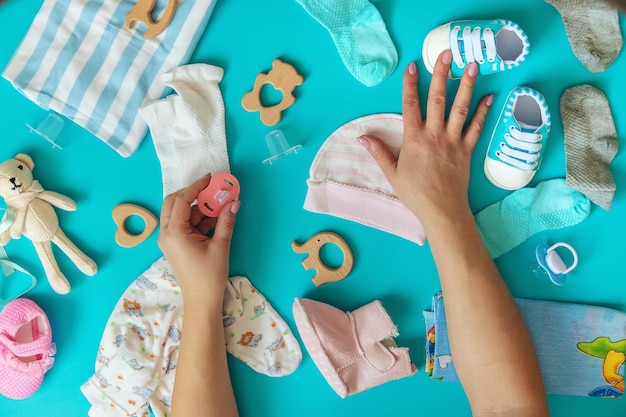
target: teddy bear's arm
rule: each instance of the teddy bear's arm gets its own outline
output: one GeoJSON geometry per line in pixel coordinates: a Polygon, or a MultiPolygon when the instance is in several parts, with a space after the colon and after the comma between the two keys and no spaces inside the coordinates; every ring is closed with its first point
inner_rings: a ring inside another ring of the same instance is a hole
{"type": "Polygon", "coordinates": [[[14,239],[19,239],[21,236],[24,229],[25,219],[26,210],[16,210],[14,220],[10,227],[9,231],[10,233],[10,237],[14,239]]]}
{"type": "Polygon", "coordinates": [[[69,211],[73,211],[76,210],[76,203],[70,198],[61,194],[55,192],[49,191],[44,191],[38,194],[38,198],[39,198],[58,208],[69,211]]]}

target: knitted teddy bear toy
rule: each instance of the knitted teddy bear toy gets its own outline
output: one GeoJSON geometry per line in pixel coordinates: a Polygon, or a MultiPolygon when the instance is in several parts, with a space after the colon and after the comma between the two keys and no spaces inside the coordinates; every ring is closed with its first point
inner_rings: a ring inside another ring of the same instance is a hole
{"type": "Polygon", "coordinates": [[[70,290],[70,284],[60,269],[52,251],[51,241],[56,244],[85,275],[93,276],[97,271],[97,266],[94,261],[84,254],[61,230],[55,210],[53,206],[73,212],[76,208],[76,203],[68,197],[54,192],[44,190],[38,181],[33,179],[32,170],[34,166],[33,160],[27,154],[19,154],[13,158],[0,163],[0,196],[4,198],[7,208],[14,213],[14,219],[9,229],[0,235],[0,246],[5,246],[11,238],[17,239],[24,235],[32,241],[43,266],[45,273],[52,288],[59,294],[67,294],[70,290]]]}

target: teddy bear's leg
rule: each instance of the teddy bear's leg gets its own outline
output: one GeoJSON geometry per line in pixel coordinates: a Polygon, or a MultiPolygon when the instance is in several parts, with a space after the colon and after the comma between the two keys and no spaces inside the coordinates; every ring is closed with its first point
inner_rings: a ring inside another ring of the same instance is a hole
{"type": "Polygon", "coordinates": [[[54,291],[60,294],[67,294],[70,290],[70,285],[66,278],[60,270],[53,254],[49,240],[45,242],[33,242],[35,248],[38,254],[49,282],[54,291]]]}
{"type": "Polygon", "coordinates": [[[51,239],[74,263],[80,271],[89,276],[95,275],[98,269],[96,263],[79,249],[63,232],[59,227],[56,233],[51,239]]]}

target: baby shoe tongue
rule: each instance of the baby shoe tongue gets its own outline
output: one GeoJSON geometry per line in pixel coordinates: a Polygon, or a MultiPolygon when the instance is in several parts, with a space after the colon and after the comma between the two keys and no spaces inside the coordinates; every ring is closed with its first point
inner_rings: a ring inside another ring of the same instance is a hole
{"type": "Polygon", "coordinates": [[[530,125],[520,121],[517,122],[521,131],[527,133],[534,133],[538,130],[540,126],[530,125]]]}

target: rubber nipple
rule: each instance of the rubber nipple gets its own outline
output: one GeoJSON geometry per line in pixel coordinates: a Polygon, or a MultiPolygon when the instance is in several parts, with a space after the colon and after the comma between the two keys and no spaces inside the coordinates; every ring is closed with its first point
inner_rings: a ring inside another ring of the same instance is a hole
{"type": "Polygon", "coordinates": [[[63,149],[62,148],[57,139],[65,124],[65,122],[60,116],[53,112],[49,112],[43,120],[35,127],[31,126],[28,123],[27,126],[31,132],[34,132],[45,139],[52,144],[53,148],[63,149]]]}
{"type": "Polygon", "coordinates": [[[273,161],[283,156],[293,152],[297,153],[298,149],[301,148],[301,145],[290,146],[284,134],[281,130],[277,129],[268,133],[265,138],[267,147],[268,147],[271,156],[263,161],[263,165],[268,163],[271,165],[273,161]]]}

